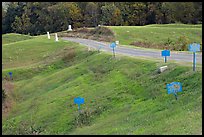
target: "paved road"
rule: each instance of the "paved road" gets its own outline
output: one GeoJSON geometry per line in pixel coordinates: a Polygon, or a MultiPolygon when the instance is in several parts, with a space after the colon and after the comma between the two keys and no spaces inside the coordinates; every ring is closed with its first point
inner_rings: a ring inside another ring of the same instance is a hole
{"type": "MultiPolygon", "coordinates": [[[[161,56],[161,51],[153,51],[141,49],[137,49],[126,47],[117,46],[115,50],[116,54],[118,53],[127,55],[132,56],[138,56],[151,58],[155,58],[163,60],[165,59],[162,57],[161,56]]],[[[87,46],[97,49],[100,47],[98,46],[102,46],[102,48],[101,50],[105,51],[112,52],[112,49],[108,46],[110,46],[110,43],[100,42],[93,40],[79,38],[67,37],[62,37],[63,40],[66,40],[79,43],[84,45],[87,46]]],[[[174,60],[180,62],[192,62],[193,58],[193,54],[183,53],[171,52],[171,53],[170,57],[167,57],[167,60],[174,60]]],[[[202,64],[202,55],[200,54],[196,54],[196,63],[202,64]]]]}

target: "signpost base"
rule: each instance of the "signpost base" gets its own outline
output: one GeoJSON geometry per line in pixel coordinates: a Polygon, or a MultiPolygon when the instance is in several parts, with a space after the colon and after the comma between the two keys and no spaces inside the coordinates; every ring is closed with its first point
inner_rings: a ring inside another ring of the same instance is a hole
{"type": "Polygon", "coordinates": [[[115,52],[113,47],[113,55],[115,59],[115,52]]]}
{"type": "Polygon", "coordinates": [[[165,56],[165,59],[164,57],[165,60],[165,64],[167,61],[167,56],[165,56]]]}
{"type": "Polygon", "coordinates": [[[193,52],[193,71],[195,71],[195,66],[196,62],[195,64],[196,61],[195,52],[193,52]]]}
{"type": "Polygon", "coordinates": [[[178,99],[178,97],[175,93],[174,95],[176,99],[177,101],[178,99]]]}

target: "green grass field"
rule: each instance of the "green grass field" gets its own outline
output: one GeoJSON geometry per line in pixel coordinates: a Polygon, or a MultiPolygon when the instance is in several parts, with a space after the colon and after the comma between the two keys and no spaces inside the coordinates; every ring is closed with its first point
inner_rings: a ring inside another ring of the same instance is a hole
{"type": "MultiPolygon", "coordinates": [[[[15,43],[6,44],[2,46],[3,53],[2,60],[3,64],[2,77],[5,78],[11,70],[13,73],[13,82],[14,88],[7,93],[13,101],[11,109],[7,113],[2,115],[2,134],[58,134],[62,135],[67,134],[137,134],[135,135],[152,134],[202,134],[202,66],[198,67],[194,73],[191,66],[188,67],[173,63],[164,64],[163,60],[159,61],[147,60],[117,55],[115,60],[110,53],[99,53],[96,51],[88,51],[87,48],[76,43],[64,41],[55,42],[54,39],[48,40],[46,36],[39,36],[31,39],[15,43]],[[178,93],[178,100],[172,95],[168,95],[166,89],[166,84],[175,81],[182,82],[183,92],[178,93]],[[85,98],[85,104],[81,104],[81,113],[78,112],[77,105],[73,103],[73,99],[79,96],[85,98]],[[156,73],[159,66],[168,65],[169,69],[161,74],[156,73]]],[[[9,82],[4,80],[3,85],[9,82]]],[[[120,27],[112,27],[116,30],[120,27]]],[[[135,30],[140,31],[136,26],[135,30]]],[[[127,30],[128,26],[123,28],[127,30]]],[[[2,36],[3,39],[7,34],[2,36]]]]}
{"type": "Polygon", "coordinates": [[[85,28],[75,29],[74,31],[70,32],[66,31],[58,32],[60,37],[76,37],[95,40],[100,41],[108,42],[112,42],[118,40],[119,40],[121,46],[125,46],[135,48],[143,48],[153,50],[159,50],[166,49],[166,48],[172,51],[180,51],[184,52],[188,51],[188,45],[194,42],[199,43],[201,46],[201,51],[202,49],[202,24],[195,25],[185,24],[151,24],[153,25],[137,26],[110,26],[90,28],[85,28]]]}
{"type": "MultiPolygon", "coordinates": [[[[129,45],[134,42],[139,42],[143,43],[156,44],[163,45],[168,42],[168,37],[170,41],[177,46],[177,44],[176,44],[179,40],[179,38],[185,37],[184,43],[185,42],[188,44],[195,42],[200,43],[202,43],[202,25],[195,25],[175,24],[167,24],[163,25],[159,24],[160,25],[156,24],[157,25],[136,26],[108,26],[115,34],[115,38],[120,41],[120,44],[125,45],[129,45]]],[[[141,47],[140,44],[136,45],[141,47]]]]}
{"type": "Polygon", "coordinates": [[[25,40],[29,39],[34,38],[34,37],[26,35],[13,33],[8,33],[10,34],[2,35],[2,44],[7,44],[11,43],[25,40]]]}

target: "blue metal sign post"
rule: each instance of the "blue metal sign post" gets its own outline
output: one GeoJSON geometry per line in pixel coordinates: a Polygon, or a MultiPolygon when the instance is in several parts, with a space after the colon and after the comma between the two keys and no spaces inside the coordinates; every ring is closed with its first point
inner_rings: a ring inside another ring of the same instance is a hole
{"type": "Polygon", "coordinates": [[[189,47],[188,47],[190,52],[193,52],[193,71],[195,71],[196,63],[196,52],[199,51],[200,51],[200,44],[194,43],[192,44],[190,44],[189,47]]]}
{"type": "Polygon", "coordinates": [[[113,49],[114,57],[115,59],[115,51],[113,46],[113,49]]]}
{"type": "Polygon", "coordinates": [[[193,71],[195,71],[196,63],[196,54],[195,56],[196,52],[193,52],[193,71]]]}
{"type": "Polygon", "coordinates": [[[115,52],[114,48],[116,47],[116,43],[114,41],[112,44],[111,42],[110,48],[114,49],[113,50],[113,55],[115,59],[115,52]]]}
{"type": "Polygon", "coordinates": [[[12,72],[7,73],[10,75],[10,79],[12,79],[12,72]]]}
{"type": "Polygon", "coordinates": [[[74,103],[77,104],[78,104],[78,109],[80,113],[80,105],[83,104],[84,104],[84,98],[78,97],[76,98],[74,98],[74,103]]]}
{"type": "Polygon", "coordinates": [[[167,60],[167,56],[170,56],[170,50],[163,50],[161,53],[163,57],[164,55],[164,61],[166,64],[167,60]]]}
{"type": "Polygon", "coordinates": [[[178,99],[177,94],[177,92],[182,92],[182,86],[180,82],[173,82],[171,83],[166,85],[167,89],[167,93],[170,94],[174,94],[174,96],[176,97],[176,101],[178,99]]]}

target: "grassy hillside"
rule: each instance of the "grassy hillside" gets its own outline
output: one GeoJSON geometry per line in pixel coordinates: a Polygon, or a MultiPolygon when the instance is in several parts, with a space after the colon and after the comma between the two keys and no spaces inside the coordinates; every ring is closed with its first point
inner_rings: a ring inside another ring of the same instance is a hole
{"type": "Polygon", "coordinates": [[[82,28],[76,29],[72,31],[63,31],[58,33],[59,37],[76,37],[88,39],[91,39],[99,41],[112,42],[118,40],[120,41],[120,45],[136,47],[139,47],[153,49],[166,49],[166,48],[172,51],[188,51],[188,45],[194,42],[201,44],[201,51],[202,49],[202,24],[197,25],[183,24],[151,24],[153,25],[139,26],[110,26],[90,28],[82,28]]]}
{"type": "Polygon", "coordinates": [[[2,35],[2,44],[7,44],[20,41],[29,39],[34,38],[34,37],[26,35],[19,34],[13,33],[8,33],[10,34],[6,34],[2,35]]]}
{"type": "Polygon", "coordinates": [[[40,37],[32,39],[25,41],[20,41],[16,43],[11,43],[6,45],[2,47],[3,53],[2,58],[3,58],[2,62],[4,66],[5,70],[7,68],[11,68],[27,66],[35,64],[39,64],[39,62],[47,60],[48,58],[52,58],[53,59],[59,56],[60,55],[55,55],[58,51],[63,49],[64,46],[65,48],[66,43],[60,42],[54,42],[54,39],[45,41],[44,39],[48,38],[45,36],[42,37],[40,37]],[[52,57],[49,56],[53,53],[52,57]]]}
{"type": "Polygon", "coordinates": [[[189,24],[153,24],[149,25],[146,26],[150,27],[166,27],[171,28],[169,27],[176,28],[198,28],[202,29],[202,24],[193,25],[189,24]]]}
{"type": "Polygon", "coordinates": [[[151,48],[155,48],[162,49],[166,46],[170,45],[169,49],[173,50],[177,50],[181,49],[177,47],[181,46],[184,45],[184,46],[194,42],[201,43],[202,43],[202,25],[195,25],[175,24],[157,25],[159,24],[155,25],[139,26],[111,26],[107,27],[110,28],[115,34],[115,38],[120,41],[120,44],[125,45],[134,45],[140,47],[151,48]]]}
{"type": "Polygon", "coordinates": [[[181,66],[173,63],[167,63],[169,69],[163,73],[157,74],[157,67],[164,65],[163,61],[150,61],[117,55],[116,59],[112,59],[112,55],[107,53],[99,53],[96,51],[89,51],[84,46],[71,42],[64,41],[54,42],[54,39],[48,40],[46,36],[40,36],[36,38],[24,41],[20,44],[16,43],[3,46],[3,54],[2,59],[5,68],[2,72],[2,76],[5,77],[9,71],[13,71],[13,81],[2,81],[3,85],[7,90],[6,93],[11,99],[6,102],[12,101],[12,105],[10,111],[3,113],[2,130],[2,134],[202,134],[202,86],[201,67],[198,67],[196,72],[192,72],[192,67],[181,66]],[[178,94],[179,98],[177,101],[173,95],[168,95],[166,89],[166,84],[175,81],[181,81],[183,88],[183,92],[178,94]],[[85,98],[85,104],[81,104],[81,113],[78,112],[77,105],[73,103],[73,99],[79,96],[85,98]],[[17,53],[16,52],[17,48],[24,49],[19,54],[16,60],[17,53]],[[7,88],[8,83],[13,84],[13,88],[7,88]],[[11,63],[8,59],[9,56],[13,59],[11,63]],[[16,50],[8,50],[14,48],[16,50]]]}

